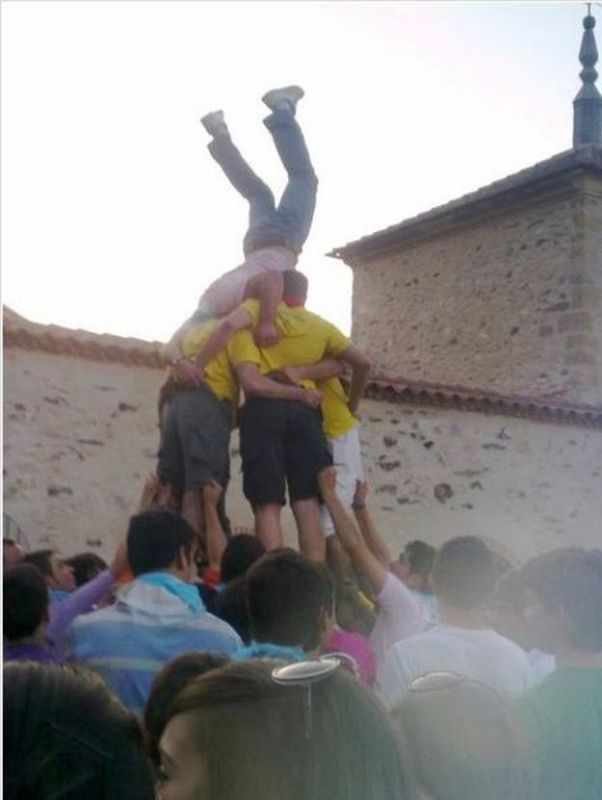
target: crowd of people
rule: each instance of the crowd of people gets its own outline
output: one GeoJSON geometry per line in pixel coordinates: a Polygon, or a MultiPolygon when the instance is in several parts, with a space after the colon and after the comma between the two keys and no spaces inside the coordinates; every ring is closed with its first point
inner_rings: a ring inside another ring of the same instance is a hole
{"type": "Polygon", "coordinates": [[[265,121],[290,179],[280,204],[235,148],[221,110],[201,119],[211,138],[210,153],[251,207],[244,264],[215,281],[166,347],[168,374],[159,396],[161,437],[157,473],[147,479],[139,506],[109,564],[90,552],[64,559],[52,549],[24,552],[14,540],[3,540],[4,728],[4,791],[9,800],[133,799],[196,800],[319,800],[596,800],[602,799],[602,550],[556,549],[517,566],[496,554],[483,537],[457,536],[437,548],[419,538],[406,543],[400,555],[393,554],[373,521],[360,453],[358,408],[370,368],[369,359],[334,326],[304,308],[308,282],[294,267],[311,225],[318,183],[295,114],[303,90],[287,86],[263,97],[271,112],[265,121]],[[226,508],[232,426],[240,427],[244,493],[254,513],[255,532],[241,532],[231,525],[226,508]],[[285,547],[280,515],[288,496],[296,524],[299,549],[285,547]]]}

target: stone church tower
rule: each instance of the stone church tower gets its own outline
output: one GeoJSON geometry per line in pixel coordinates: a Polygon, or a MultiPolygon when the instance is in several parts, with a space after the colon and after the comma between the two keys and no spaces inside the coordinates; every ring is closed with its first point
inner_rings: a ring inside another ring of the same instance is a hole
{"type": "MultiPolygon", "coordinates": [[[[551,473],[541,483],[563,496],[569,469],[583,489],[591,483],[589,497],[581,496],[580,508],[551,509],[546,500],[522,517],[519,502],[513,502],[514,522],[507,527],[513,550],[521,549],[521,527],[527,549],[542,549],[561,542],[578,541],[602,544],[600,513],[593,513],[593,494],[602,490],[602,443],[597,429],[602,428],[602,98],[595,86],[597,53],[591,13],[587,13],[580,55],[582,87],[574,101],[573,148],[439,207],[335,249],[330,255],[341,259],[353,269],[353,338],[373,359],[374,375],[369,392],[373,397],[391,403],[439,408],[478,412],[481,422],[472,414],[463,416],[481,426],[483,413],[496,414],[507,441],[481,442],[481,447],[511,449],[511,416],[534,421],[522,431],[523,457],[515,465],[514,478],[508,473],[506,488],[518,501],[543,490],[520,474],[536,461],[530,439],[548,440],[551,473]],[[569,452],[561,454],[549,443],[560,436],[559,424],[572,442],[579,427],[586,434],[580,457],[563,469],[569,452]]],[[[454,481],[450,478],[438,492],[450,509],[454,481]]],[[[483,531],[490,527],[487,516],[499,517],[500,510],[492,497],[488,512],[484,508],[483,531]]],[[[486,493],[481,470],[477,469],[481,503],[486,493]]],[[[476,510],[470,499],[456,509],[476,510]]],[[[502,466],[488,465],[489,478],[502,466]]],[[[376,438],[365,430],[366,444],[376,438]]],[[[399,485],[391,496],[399,502],[399,485]]],[[[404,442],[390,433],[388,441],[404,442]]],[[[403,474],[403,451],[398,460],[403,474]]],[[[388,449],[388,460],[397,446],[388,449]]]]}

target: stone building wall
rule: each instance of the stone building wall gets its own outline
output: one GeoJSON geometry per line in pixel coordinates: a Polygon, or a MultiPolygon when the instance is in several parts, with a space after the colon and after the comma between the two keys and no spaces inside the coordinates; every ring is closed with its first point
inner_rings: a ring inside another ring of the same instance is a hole
{"type": "Polygon", "coordinates": [[[602,398],[602,181],[596,181],[589,192],[517,206],[471,224],[403,246],[387,255],[354,265],[353,315],[353,339],[372,355],[377,373],[434,383],[475,387],[503,393],[599,405],[602,398]]]}
{"type": "MultiPolygon", "coordinates": [[[[364,462],[371,487],[370,504],[378,524],[394,551],[410,538],[422,537],[437,544],[454,535],[469,533],[486,536],[501,549],[521,557],[555,546],[573,543],[602,546],[602,435],[599,431],[483,414],[399,405],[367,399],[362,405],[364,462]]],[[[8,347],[4,360],[4,510],[22,527],[32,547],[57,546],[66,555],[89,549],[108,557],[136,504],[144,477],[154,469],[157,440],[155,395],[164,373],[160,370],[8,347]]],[[[229,515],[236,526],[251,527],[253,517],[241,493],[237,432],[232,436],[232,481],[229,497],[229,515]]],[[[294,543],[294,525],[288,512],[284,515],[288,542],[294,543]]]]}

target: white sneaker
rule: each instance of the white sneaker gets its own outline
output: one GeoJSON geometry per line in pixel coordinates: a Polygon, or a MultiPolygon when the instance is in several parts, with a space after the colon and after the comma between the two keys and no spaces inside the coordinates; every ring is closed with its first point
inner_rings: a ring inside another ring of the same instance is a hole
{"type": "Polygon", "coordinates": [[[200,121],[210,135],[214,137],[220,135],[228,135],[228,129],[224,119],[224,113],[221,109],[207,114],[200,119],[200,121]]]}
{"type": "Polygon", "coordinates": [[[286,104],[290,106],[293,113],[299,100],[304,96],[304,90],[300,87],[295,85],[278,89],[274,89],[268,92],[262,97],[262,101],[273,111],[282,109],[287,107],[286,104]]]}

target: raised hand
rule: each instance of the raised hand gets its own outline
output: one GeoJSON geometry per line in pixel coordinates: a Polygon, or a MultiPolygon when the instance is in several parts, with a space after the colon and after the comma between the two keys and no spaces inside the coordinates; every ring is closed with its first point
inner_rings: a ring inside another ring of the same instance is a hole
{"type": "Polygon", "coordinates": [[[365,506],[368,493],[368,486],[367,482],[363,481],[357,481],[353,501],[353,507],[362,508],[365,506]]]}
{"type": "Polygon", "coordinates": [[[212,480],[203,486],[202,491],[203,501],[209,505],[215,507],[217,506],[223,491],[222,487],[216,480],[212,480]]]}
{"type": "Polygon", "coordinates": [[[323,496],[330,494],[336,493],[336,470],[334,466],[327,466],[318,473],[318,483],[323,496]]]}

